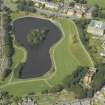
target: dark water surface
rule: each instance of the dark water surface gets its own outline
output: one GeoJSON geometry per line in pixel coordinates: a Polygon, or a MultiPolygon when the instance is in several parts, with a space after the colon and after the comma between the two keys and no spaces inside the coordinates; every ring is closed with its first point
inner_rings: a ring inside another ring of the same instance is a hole
{"type": "Polygon", "coordinates": [[[44,74],[48,71],[49,71],[52,65],[52,62],[51,61],[49,52],[50,48],[51,47],[58,41],[59,41],[61,37],[61,33],[59,29],[52,23],[49,21],[37,18],[28,17],[24,17],[26,18],[19,19],[14,22],[14,26],[16,34],[15,36],[17,41],[28,51],[28,55],[27,60],[21,71],[20,78],[29,78],[42,76],[44,74]],[[36,28],[45,29],[46,29],[46,28],[50,30],[48,35],[45,41],[37,48],[32,48],[27,41],[27,36],[30,31],[36,28]]]}

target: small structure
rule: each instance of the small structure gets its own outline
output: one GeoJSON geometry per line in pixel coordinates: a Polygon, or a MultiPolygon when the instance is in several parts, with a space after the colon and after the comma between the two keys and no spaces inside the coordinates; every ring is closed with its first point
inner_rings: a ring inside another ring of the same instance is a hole
{"type": "Polygon", "coordinates": [[[102,45],[102,49],[103,48],[100,53],[100,56],[105,57],[105,40],[102,45]]]}
{"type": "Polygon", "coordinates": [[[45,5],[46,8],[58,10],[59,9],[59,5],[56,4],[51,2],[46,2],[45,5]]]}
{"type": "Polygon", "coordinates": [[[86,12],[89,8],[87,4],[82,4],[81,9],[83,12],[86,12]]]}
{"type": "Polygon", "coordinates": [[[76,12],[76,16],[79,18],[81,18],[83,16],[83,12],[81,10],[77,10],[76,12]]]}
{"type": "Polygon", "coordinates": [[[77,9],[81,9],[82,5],[83,4],[77,3],[75,3],[74,8],[77,9]]]}
{"type": "Polygon", "coordinates": [[[105,50],[103,50],[100,52],[100,56],[105,57],[105,50]]]}
{"type": "Polygon", "coordinates": [[[80,103],[82,104],[80,105],[91,105],[91,103],[90,99],[82,99],[80,103]]]}
{"type": "Polygon", "coordinates": [[[84,83],[86,87],[90,88],[90,83],[91,85],[92,78],[96,72],[96,68],[92,67],[90,67],[84,78],[84,83]]]}
{"type": "Polygon", "coordinates": [[[93,20],[92,20],[88,26],[87,31],[87,32],[100,37],[101,36],[105,35],[105,23],[101,21],[93,20]]]}
{"type": "Polygon", "coordinates": [[[84,17],[90,19],[93,17],[93,13],[95,10],[95,6],[94,8],[92,7],[88,8],[90,7],[86,4],[75,3],[74,7],[69,8],[67,12],[67,16],[77,16],[75,17],[80,18],[84,17]]]}
{"type": "Polygon", "coordinates": [[[99,91],[97,91],[94,95],[92,99],[92,103],[91,101],[92,104],[90,105],[96,105],[98,102],[98,105],[105,105],[105,86],[103,86],[103,88],[99,91]]]}
{"type": "Polygon", "coordinates": [[[34,2],[44,4],[46,3],[46,0],[31,0],[34,2]]]}
{"type": "Polygon", "coordinates": [[[68,9],[67,14],[67,16],[73,16],[75,13],[74,9],[70,9],[72,8],[68,9]]]}
{"type": "Polygon", "coordinates": [[[22,98],[22,101],[17,104],[20,105],[38,105],[34,102],[35,101],[29,98],[22,98]]]}

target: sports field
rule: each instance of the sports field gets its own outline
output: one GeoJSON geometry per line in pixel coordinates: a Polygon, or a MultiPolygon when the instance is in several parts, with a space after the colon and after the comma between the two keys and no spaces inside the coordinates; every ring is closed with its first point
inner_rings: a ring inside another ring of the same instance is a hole
{"type": "MultiPolygon", "coordinates": [[[[62,36],[61,40],[52,47],[50,51],[51,56],[53,65],[54,65],[55,69],[55,71],[44,77],[35,78],[31,79],[21,80],[12,80],[10,81],[6,84],[1,86],[0,88],[4,90],[8,91],[14,94],[15,95],[21,96],[21,95],[33,92],[40,92],[46,89],[50,88],[55,85],[57,84],[61,84],[64,78],[68,75],[69,75],[79,67],[77,66],[94,66],[94,65],[88,53],[81,42],[79,38],[79,34],[76,26],[73,21],[72,21],[68,19],[63,18],[59,18],[55,20],[55,24],[60,28],[62,32],[62,36]],[[76,43],[75,41],[76,39],[76,43]]],[[[18,62],[21,62],[24,59],[23,52],[19,52],[19,55],[17,50],[14,56],[14,57],[19,58],[18,56],[19,56],[22,54],[20,61],[18,58],[18,62]],[[23,55],[23,59],[22,57],[23,55]]],[[[15,61],[14,60],[15,66],[17,61],[15,61]]]]}

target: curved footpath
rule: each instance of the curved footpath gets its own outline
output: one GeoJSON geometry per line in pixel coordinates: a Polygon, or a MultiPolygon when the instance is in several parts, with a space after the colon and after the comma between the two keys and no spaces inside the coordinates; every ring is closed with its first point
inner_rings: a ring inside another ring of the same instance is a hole
{"type": "Polygon", "coordinates": [[[77,36],[81,45],[84,50],[84,51],[87,55],[90,60],[92,68],[93,66],[94,68],[94,63],[90,55],[84,46],[80,38],[78,29],[77,28],[76,24],[72,21],[73,25],[74,24],[76,32],[77,32],[77,36]]]}

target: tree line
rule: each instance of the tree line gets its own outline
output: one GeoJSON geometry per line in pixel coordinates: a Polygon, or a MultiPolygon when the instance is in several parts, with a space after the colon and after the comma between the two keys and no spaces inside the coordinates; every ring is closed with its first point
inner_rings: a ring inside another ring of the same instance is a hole
{"type": "Polygon", "coordinates": [[[36,10],[34,6],[34,3],[30,0],[22,0],[17,3],[17,8],[22,11],[31,12],[36,12],[36,10]]]}
{"type": "Polygon", "coordinates": [[[4,55],[7,59],[8,63],[8,66],[4,71],[1,77],[3,77],[0,79],[5,79],[5,77],[7,77],[11,70],[10,69],[10,68],[12,64],[12,56],[14,52],[13,43],[12,42],[13,40],[11,34],[12,36],[12,28],[10,24],[11,22],[10,12],[11,12],[6,6],[4,10],[5,12],[3,15],[3,20],[2,18],[3,23],[3,27],[4,41],[4,55]]]}

